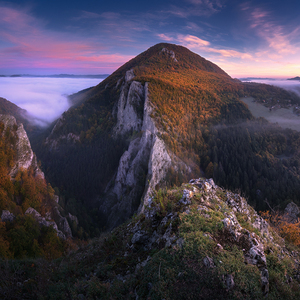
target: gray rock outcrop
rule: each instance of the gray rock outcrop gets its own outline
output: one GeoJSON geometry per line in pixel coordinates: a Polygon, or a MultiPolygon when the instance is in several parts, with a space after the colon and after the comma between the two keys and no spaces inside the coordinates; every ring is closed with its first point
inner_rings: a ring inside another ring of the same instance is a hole
{"type": "Polygon", "coordinates": [[[284,218],[287,222],[292,223],[296,223],[298,221],[300,210],[298,206],[293,202],[290,202],[286,207],[284,211],[284,218]]]}
{"type": "Polygon", "coordinates": [[[7,128],[13,129],[15,127],[17,128],[16,133],[16,144],[14,146],[16,153],[16,158],[15,163],[10,172],[10,177],[14,178],[19,170],[23,169],[25,170],[32,166],[36,176],[40,176],[44,179],[44,174],[38,166],[36,156],[33,152],[26,132],[24,129],[23,124],[17,124],[16,120],[13,116],[7,115],[0,115],[0,121],[4,123],[4,133],[7,128]]]}
{"type": "Polygon", "coordinates": [[[170,50],[166,48],[163,48],[160,53],[163,54],[164,54],[168,55],[170,59],[171,59],[175,62],[179,62],[178,61],[176,58],[174,51],[170,50]]]}
{"type": "Polygon", "coordinates": [[[66,239],[66,237],[64,233],[60,230],[59,231],[57,224],[53,221],[49,221],[45,219],[47,218],[42,217],[41,214],[31,207],[30,207],[26,210],[25,215],[30,215],[38,222],[40,226],[44,226],[48,227],[52,226],[55,230],[57,233],[58,237],[63,238],[61,239],[66,239]]]}
{"type": "Polygon", "coordinates": [[[11,212],[7,210],[3,210],[1,216],[2,223],[3,222],[13,222],[15,218],[14,214],[11,213],[11,212]]]}
{"type": "Polygon", "coordinates": [[[60,212],[58,207],[56,206],[53,210],[53,218],[55,221],[59,230],[62,231],[66,238],[72,237],[72,232],[69,224],[67,218],[62,216],[60,212]]]}

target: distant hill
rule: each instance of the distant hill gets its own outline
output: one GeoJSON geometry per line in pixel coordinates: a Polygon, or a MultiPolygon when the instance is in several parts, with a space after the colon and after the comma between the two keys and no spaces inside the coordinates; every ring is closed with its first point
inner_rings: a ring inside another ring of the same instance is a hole
{"type": "Polygon", "coordinates": [[[277,79],[271,78],[269,78],[265,77],[267,78],[255,77],[248,77],[244,78],[238,78],[242,81],[246,81],[259,80],[275,80],[277,79]]]}
{"type": "Polygon", "coordinates": [[[298,76],[293,78],[287,79],[290,80],[295,80],[300,81],[300,77],[298,76]]]}
{"type": "Polygon", "coordinates": [[[40,75],[22,74],[16,74],[12,75],[0,75],[0,77],[17,77],[36,78],[92,78],[97,79],[97,78],[101,79],[105,78],[109,76],[109,74],[105,74],[87,75],[82,75],[66,74],[62,74],[44,75],[40,75]]]}

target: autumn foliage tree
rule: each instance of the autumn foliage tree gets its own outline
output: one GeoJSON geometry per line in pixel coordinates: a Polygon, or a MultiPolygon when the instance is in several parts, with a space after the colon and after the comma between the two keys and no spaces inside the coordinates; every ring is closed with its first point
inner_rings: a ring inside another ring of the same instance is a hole
{"type": "Polygon", "coordinates": [[[266,211],[265,212],[261,212],[261,216],[274,228],[277,233],[287,241],[299,247],[300,245],[300,221],[299,217],[294,223],[289,222],[286,216],[282,215],[278,212],[274,212],[266,211]]]}
{"type": "Polygon", "coordinates": [[[32,216],[24,214],[29,207],[35,208],[43,217],[53,206],[54,189],[40,176],[35,176],[33,168],[24,169],[20,169],[14,178],[11,178],[10,173],[11,169],[15,164],[15,146],[17,141],[16,130],[16,126],[5,128],[4,124],[0,122],[0,217],[3,210],[7,210],[14,215],[10,221],[3,222],[0,218],[0,258],[12,258],[39,257],[56,258],[62,255],[64,251],[65,243],[58,238],[57,233],[52,227],[41,226],[32,216]]]}

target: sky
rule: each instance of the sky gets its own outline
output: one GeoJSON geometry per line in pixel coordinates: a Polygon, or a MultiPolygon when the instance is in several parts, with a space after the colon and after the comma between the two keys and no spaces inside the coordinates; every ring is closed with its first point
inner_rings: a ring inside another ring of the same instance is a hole
{"type": "Polygon", "coordinates": [[[261,77],[284,78],[300,76],[300,0],[255,0],[251,1],[237,0],[153,0],[149,1],[121,0],[27,0],[0,1],[0,75],[25,74],[110,74],[127,61],[157,43],[167,42],[185,46],[196,53],[218,65],[234,78],[249,77],[261,77]]]}

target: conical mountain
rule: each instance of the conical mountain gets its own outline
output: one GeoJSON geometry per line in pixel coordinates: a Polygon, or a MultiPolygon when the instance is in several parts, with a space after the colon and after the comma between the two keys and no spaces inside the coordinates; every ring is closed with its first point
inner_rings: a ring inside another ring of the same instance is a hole
{"type": "Polygon", "coordinates": [[[241,120],[250,120],[254,118],[239,97],[246,95],[268,96],[270,92],[262,89],[261,85],[248,85],[232,78],[216,65],[181,46],[163,43],[150,48],[125,64],[94,88],[77,93],[70,98],[75,105],[61,116],[44,142],[44,147],[36,150],[44,162],[49,177],[54,184],[76,203],[72,207],[80,207],[79,203],[94,205],[100,208],[100,222],[102,226],[113,227],[129,218],[135,212],[142,211],[152,192],[160,186],[177,183],[192,176],[199,176],[202,168],[211,177],[218,164],[216,155],[218,148],[211,152],[208,143],[210,126],[220,124],[234,124],[241,120]]]}

